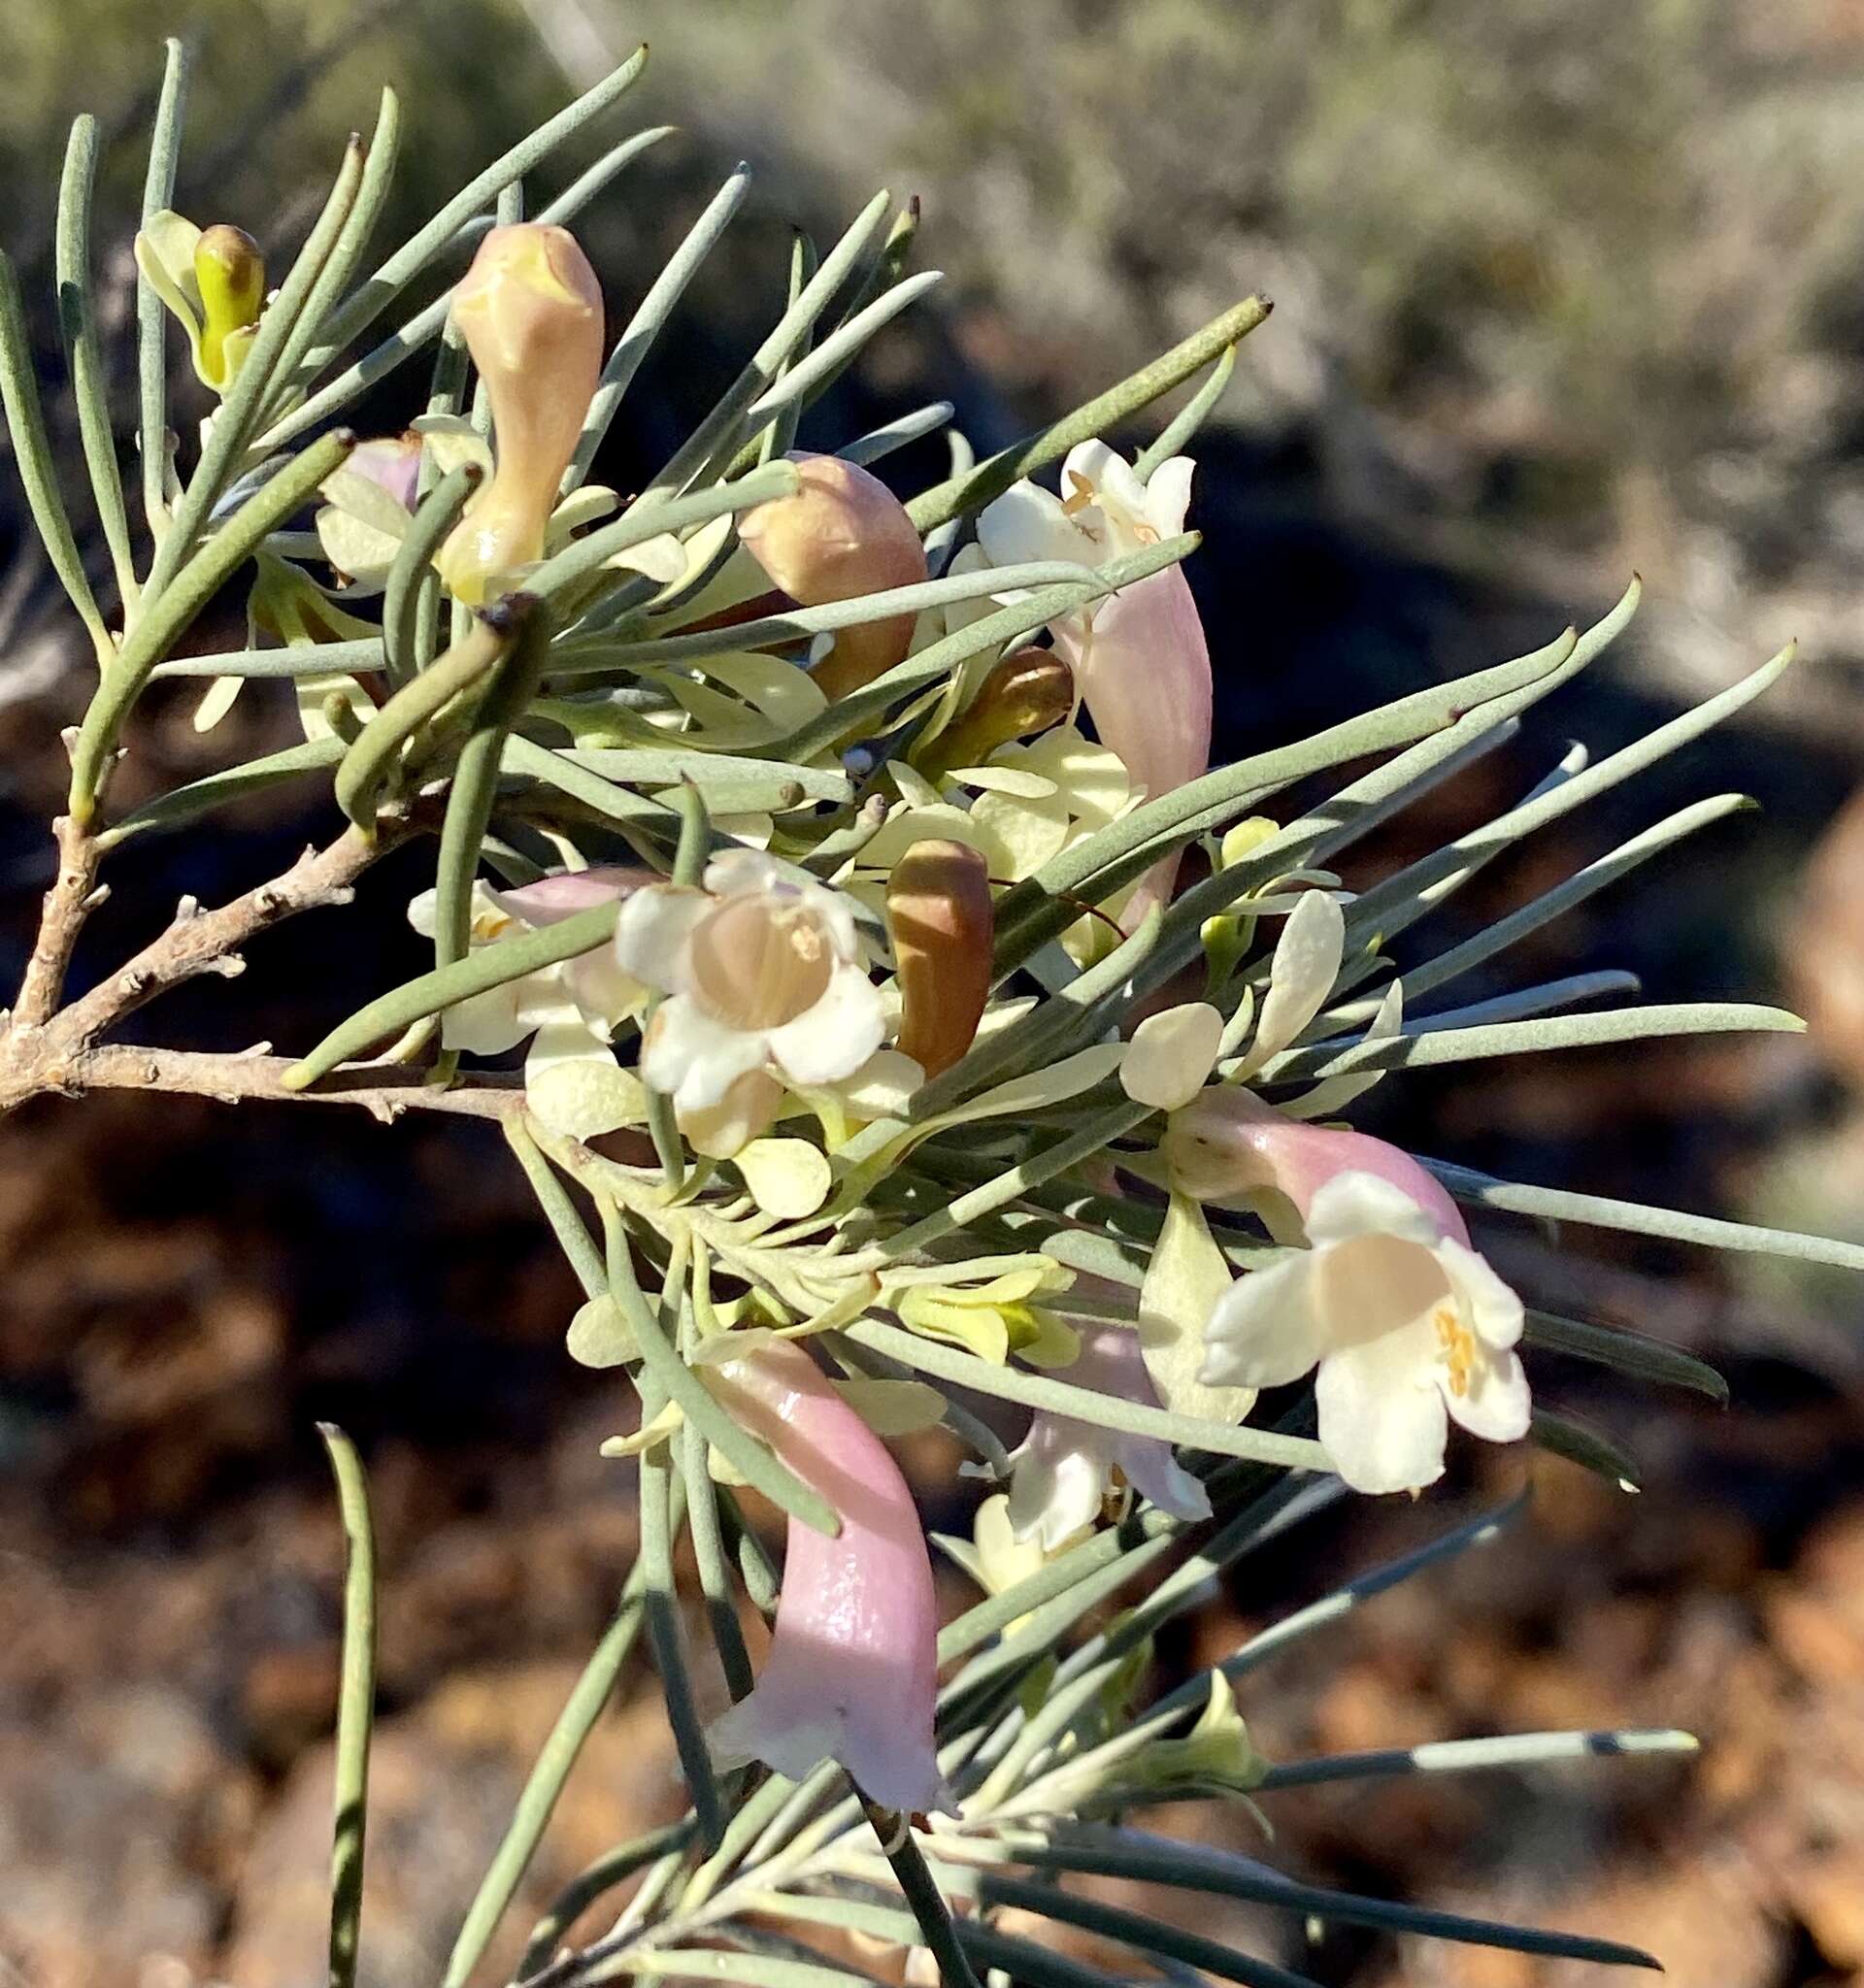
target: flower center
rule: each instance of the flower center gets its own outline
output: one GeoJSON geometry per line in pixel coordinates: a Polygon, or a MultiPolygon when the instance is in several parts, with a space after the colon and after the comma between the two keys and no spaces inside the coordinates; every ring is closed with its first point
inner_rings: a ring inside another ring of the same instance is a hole
{"type": "Polygon", "coordinates": [[[827,990],[834,964],[831,945],[816,917],[804,905],[749,896],[725,900],[698,925],[690,944],[694,990],[705,1008],[716,1018],[742,1030],[764,1030],[782,1026],[812,1009],[827,990]]]}
{"type": "Polygon", "coordinates": [[[1350,1237],[1321,1251],[1315,1267],[1318,1302],[1330,1343],[1340,1349],[1364,1344],[1425,1318],[1437,1319],[1447,1308],[1453,1321],[1455,1312],[1447,1276],[1432,1251],[1415,1242],[1381,1232],[1350,1237]]]}
{"type": "Polygon", "coordinates": [[[1452,1302],[1447,1301],[1435,1309],[1432,1315],[1448,1375],[1448,1383],[1451,1394],[1460,1399],[1468,1396],[1477,1351],[1474,1335],[1462,1321],[1457,1309],[1452,1302]]]}

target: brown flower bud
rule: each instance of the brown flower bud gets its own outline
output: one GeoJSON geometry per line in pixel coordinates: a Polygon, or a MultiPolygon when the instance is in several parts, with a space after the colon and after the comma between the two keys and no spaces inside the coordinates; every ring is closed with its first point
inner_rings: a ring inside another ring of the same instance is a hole
{"type": "MultiPolygon", "coordinates": [[[[816,607],[916,583],[928,576],[923,547],[905,509],[883,483],[863,468],[833,456],[796,453],[789,457],[799,471],[800,486],[793,494],[752,508],[740,521],[740,540],[773,582],[800,606],[816,607]]],[[[813,673],[831,701],[875,679],[906,656],[915,616],[905,614],[838,631],[832,649],[813,673]]]]}
{"type": "Polygon", "coordinates": [[[443,548],[436,565],[457,598],[475,605],[505,589],[515,576],[543,556],[545,530],[600,375],[604,333],[602,296],[595,275],[575,238],[558,226],[522,222],[494,228],[486,235],[454,296],[453,314],[489,397],[495,443],[495,471],[443,548]]]}
{"type": "Polygon", "coordinates": [[[974,1041],[987,1000],[991,978],[994,914],[985,860],[978,850],[952,841],[925,840],[911,845],[895,862],[888,879],[885,909],[903,1007],[898,1047],[932,1077],[957,1062],[974,1041]]]}
{"type": "Polygon", "coordinates": [[[988,672],[970,705],[915,763],[932,779],[952,768],[982,765],[997,746],[1040,734],[1068,719],[1074,709],[1077,695],[1073,672],[1067,661],[1051,649],[1028,646],[1007,655],[988,672]]]}

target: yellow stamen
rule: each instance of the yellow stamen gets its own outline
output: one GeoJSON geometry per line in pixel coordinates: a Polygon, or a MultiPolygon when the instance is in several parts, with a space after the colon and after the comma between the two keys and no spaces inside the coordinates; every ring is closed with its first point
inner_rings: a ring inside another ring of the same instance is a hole
{"type": "Polygon", "coordinates": [[[1455,1306],[1446,1302],[1435,1309],[1433,1319],[1444,1353],[1450,1392],[1459,1399],[1468,1396],[1477,1351],[1473,1334],[1462,1322],[1455,1306]]]}

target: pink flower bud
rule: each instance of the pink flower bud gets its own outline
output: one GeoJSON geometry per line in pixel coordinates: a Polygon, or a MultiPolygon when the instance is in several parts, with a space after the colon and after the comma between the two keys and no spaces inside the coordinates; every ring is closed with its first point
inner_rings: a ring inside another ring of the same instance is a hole
{"type": "Polygon", "coordinates": [[[543,556],[545,530],[600,375],[604,331],[601,290],[583,251],[567,230],[551,225],[524,223],[491,229],[454,294],[453,314],[490,398],[496,469],[444,547],[435,564],[458,599],[476,605],[497,594],[515,576],[543,556]]]}
{"type": "Polygon", "coordinates": [[[753,1691],[714,1724],[709,1738],[724,1766],[756,1759],[796,1780],[826,1759],[835,1759],[871,1801],[910,1815],[953,1806],[937,1766],[934,1739],[937,1618],[933,1580],[923,1530],[909,1488],[885,1447],[800,1346],[779,1341],[717,1369],[711,1382],[744,1426],[762,1438],[799,1477],[830,1502],[842,1516],[841,1534],[832,1540],[795,1519],[788,1523],[782,1586],[771,1647],[753,1691]]]}
{"type": "MultiPolygon", "coordinates": [[[[859,466],[829,455],[792,453],[801,480],[797,492],[753,508],[740,521],[741,542],[773,582],[802,607],[816,607],[916,583],[928,576],[923,547],[903,506],[878,478],[859,466]]],[[[875,679],[906,657],[915,616],[906,614],[839,631],[832,649],[812,673],[831,701],[875,679]]]]}
{"type": "Polygon", "coordinates": [[[1198,1200],[1222,1205],[1263,1188],[1282,1194],[1306,1223],[1316,1192],[1346,1172],[1370,1175],[1400,1190],[1431,1218],[1441,1235],[1468,1247],[1469,1234],[1463,1215],[1448,1192],[1410,1155],[1382,1141],[1360,1132],[1310,1124],[1285,1117],[1241,1086],[1214,1086],[1173,1114],[1163,1145],[1176,1184],[1198,1200]]]}

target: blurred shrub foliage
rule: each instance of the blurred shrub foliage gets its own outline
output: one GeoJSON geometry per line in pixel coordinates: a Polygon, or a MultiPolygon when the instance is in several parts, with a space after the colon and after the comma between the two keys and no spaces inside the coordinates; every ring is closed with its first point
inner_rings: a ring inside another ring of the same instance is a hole
{"type": "Polygon", "coordinates": [[[1046,396],[1119,369],[1251,286],[1276,294],[1282,315],[1253,367],[1260,417],[1368,408],[1385,421],[1381,459],[1481,503],[1597,534],[1631,478],[1681,479],[1669,500],[1760,513],[1779,493],[1755,457],[1808,462],[1852,432],[1863,402],[1847,362],[1864,342],[1855,262],[1864,225],[1864,9],[1801,0],[1760,10],[1726,0],[1346,0],[1243,7],[1230,0],[1027,0],[910,7],[890,0],[214,0],[166,9],[132,0],[64,0],[18,9],[0,83],[0,158],[20,200],[45,205],[51,156],[75,109],[97,106],[112,136],[104,197],[133,198],[137,123],[154,84],[157,34],[179,24],[201,51],[193,116],[213,141],[194,144],[183,206],[252,221],[259,185],[322,185],[341,134],[368,118],[384,77],[404,87],[412,133],[392,227],[529,122],[643,35],[655,50],[644,103],[691,126],[701,172],[749,134],[761,170],[804,215],[883,180],[925,197],[967,350],[1003,381],[1046,396]]]}

